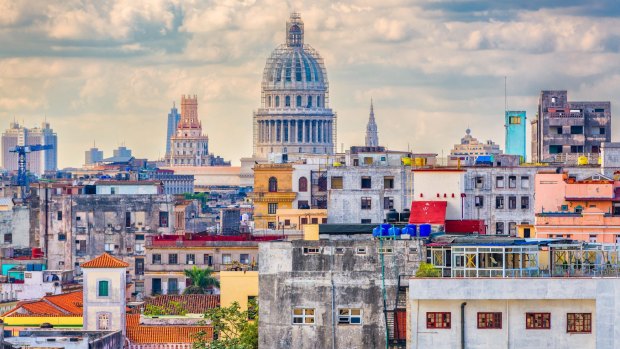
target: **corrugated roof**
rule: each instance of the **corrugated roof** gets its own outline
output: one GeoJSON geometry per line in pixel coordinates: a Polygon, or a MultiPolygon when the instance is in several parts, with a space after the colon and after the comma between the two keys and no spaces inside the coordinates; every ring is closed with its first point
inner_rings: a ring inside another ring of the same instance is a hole
{"type": "Polygon", "coordinates": [[[81,267],[84,268],[125,268],[129,266],[129,264],[112,256],[107,253],[103,253],[103,254],[89,261],[82,264],[81,267]]]}

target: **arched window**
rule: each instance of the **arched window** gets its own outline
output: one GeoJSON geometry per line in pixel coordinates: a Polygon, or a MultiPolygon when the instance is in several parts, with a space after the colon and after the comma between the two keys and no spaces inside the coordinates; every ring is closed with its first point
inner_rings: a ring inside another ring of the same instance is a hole
{"type": "Polygon", "coordinates": [[[310,108],[312,107],[312,96],[308,96],[307,99],[307,107],[310,108]]]}
{"type": "Polygon", "coordinates": [[[272,107],[272,97],[270,96],[268,96],[268,105],[266,106],[271,107],[272,107]]]}
{"type": "Polygon", "coordinates": [[[286,107],[290,107],[291,103],[291,99],[290,96],[286,96],[285,99],[285,105],[286,107]]]}
{"type": "Polygon", "coordinates": [[[299,94],[296,98],[296,105],[297,107],[301,107],[302,105],[302,98],[299,94]]]}
{"type": "Polygon", "coordinates": [[[317,107],[321,107],[321,103],[320,96],[317,96],[317,107]]]}
{"type": "Polygon", "coordinates": [[[275,106],[278,107],[280,106],[280,98],[281,97],[277,96],[275,98],[275,106]]]}
{"type": "Polygon", "coordinates": [[[308,182],[306,177],[300,177],[299,180],[299,192],[307,192],[307,188],[308,182]]]}
{"type": "Polygon", "coordinates": [[[271,192],[276,192],[278,191],[277,184],[277,179],[274,177],[270,177],[268,187],[269,185],[268,191],[271,192]]]}

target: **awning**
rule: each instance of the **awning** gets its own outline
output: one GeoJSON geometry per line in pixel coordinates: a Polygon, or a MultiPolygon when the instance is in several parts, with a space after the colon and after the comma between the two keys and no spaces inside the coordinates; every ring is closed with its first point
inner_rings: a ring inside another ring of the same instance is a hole
{"type": "Polygon", "coordinates": [[[445,225],[447,202],[445,201],[412,201],[409,220],[409,224],[434,224],[445,225]]]}

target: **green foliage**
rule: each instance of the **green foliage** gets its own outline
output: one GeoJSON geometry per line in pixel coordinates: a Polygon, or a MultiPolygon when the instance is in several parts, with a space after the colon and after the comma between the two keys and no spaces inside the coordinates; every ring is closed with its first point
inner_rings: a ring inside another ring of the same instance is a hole
{"type": "Polygon", "coordinates": [[[258,349],[258,305],[254,299],[249,301],[248,308],[251,311],[240,311],[239,303],[233,302],[231,306],[208,309],[204,315],[205,320],[213,327],[214,339],[210,342],[206,332],[200,332],[195,335],[192,349],[258,349]],[[253,320],[248,320],[251,315],[255,316],[253,320]]]}
{"type": "Polygon", "coordinates": [[[422,262],[424,263],[421,263],[417,271],[415,276],[418,277],[440,277],[441,273],[439,269],[435,268],[432,264],[422,262]]]}
{"type": "Polygon", "coordinates": [[[176,315],[183,316],[187,314],[187,311],[181,302],[171,301],[167,305],[163,306],[152,305],[152,304],[147,305],[144,314],[148,316],[176,315]]]}
{"type": "Polygon", "coordinates": [[[192,285],[184,289],[183,294],[206,294],[209,287],[214,287],[219,288],[220,286],[219,282],[216,278],[212,276],[213,270],[207,267],[208,268],[201,269],[195,266],[191,269],[184,270],[185,276],[192,280],[192,285]]]}

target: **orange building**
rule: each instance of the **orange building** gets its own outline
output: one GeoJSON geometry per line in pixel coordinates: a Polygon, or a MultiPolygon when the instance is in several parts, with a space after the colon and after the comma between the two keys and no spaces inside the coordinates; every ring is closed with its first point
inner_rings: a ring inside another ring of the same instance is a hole
{"type": "Polygon", "coordinates": [[[576,180],[565,173],[541,172],[536,175],[535,194],[536,192],[535,209],[536,214],[535,225],[536,234],[537,238],[561,237],[584,241],[603,243],[615,243],[620,242],[620,182],[604,176],[600,174],[596,174],[584,180],[576,180]]]}

